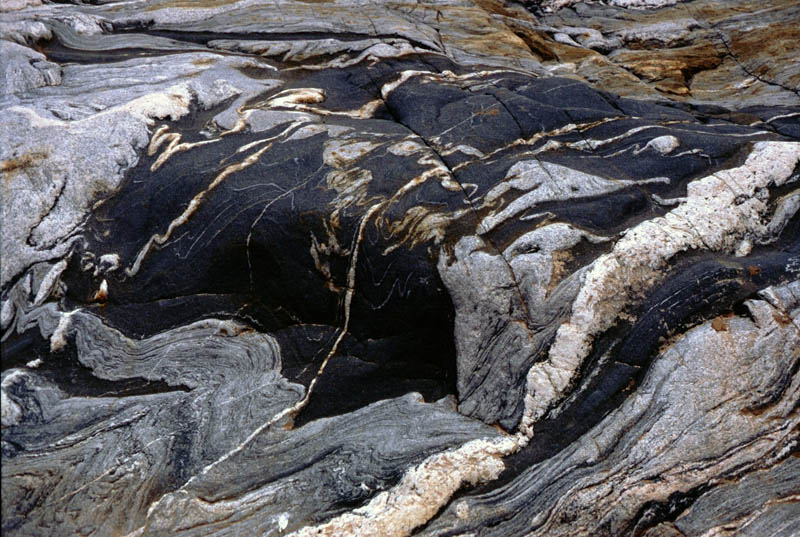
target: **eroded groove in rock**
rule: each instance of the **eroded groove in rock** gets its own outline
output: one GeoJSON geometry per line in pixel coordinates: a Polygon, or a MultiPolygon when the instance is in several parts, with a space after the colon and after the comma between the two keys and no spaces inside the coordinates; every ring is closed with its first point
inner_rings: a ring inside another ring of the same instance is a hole
{"type": "Polygon", "coordinates": [[[117,0],[75,5],[18,0],[0,7],[0,156],[2,176],[2,530],[10,536],[414,535],[791,535],[798,523],[797,404],[800,392],[800,73],[794,60],[800,17],[795,1],[502,1],[372,2],[117,0]]]}

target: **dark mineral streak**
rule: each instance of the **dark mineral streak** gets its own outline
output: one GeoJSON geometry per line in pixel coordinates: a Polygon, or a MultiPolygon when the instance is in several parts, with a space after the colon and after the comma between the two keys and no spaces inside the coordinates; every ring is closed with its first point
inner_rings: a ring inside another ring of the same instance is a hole
{"type": "Polygon", "coordinates": [[[356,0],[118,1],[43,3],[37,0],[7,0],[0,9],[0,157],[2,168],[2,532],[10,536],[436,535],[509,536],[796,536],[800,527],[800,61],[800,8],[794,0],[605,0],[372,2],[356,0]]]}

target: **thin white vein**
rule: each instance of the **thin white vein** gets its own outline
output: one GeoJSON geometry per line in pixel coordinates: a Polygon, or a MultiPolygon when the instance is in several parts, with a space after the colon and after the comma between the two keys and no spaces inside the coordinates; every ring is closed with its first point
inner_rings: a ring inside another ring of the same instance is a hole
{"type": "Polygon", "coordinates": [[[312,174],[302,182],[288,190],[283,192],[265,204],[257,217],[252,223],[248,231],[246,242],[246,249],[248,268],[248,272],[250,276],[250,286],[252,287],[254,282],[253,281],[251,257],[250,250],[253,232],[256,226],[260,221],[272,205],[290,196],[293,196],[294,193],[308,184],[314,174],[312,174]]]}
{"type": "Polygon", "coordinates": [[[243,450],[264,431],[287,417],[294,417],[307,405],[314,388],[330,360],[336,353],[340,344],[348,330],[350,319],[350,309],[355,287],[355,280],[359,249],[367,223],[384,203],[380,203],[372,206],[362,218],[354,240],[348,276],[347,287],[344,300],[344,322],[334,343],[320,366],[316,375],[309,385],[305,395],[301,400],[279,412],[270,419],[258,427],[240,444],[206,467],[198,474],[190,479],[181,489],[185,489],[199,477],[206,474],[217,466],[243,450]]]}
{"type": "Polygon", "coordinates": [[[217,142],[220,139],[206,140],[195,142],[188,142],[180,143],[182,136],[180,133],[165,133],[161,128],[154,137],[148,150],[148,154],[152,155],[165,139],[169,141],[168,145],[151,166],[150,171],[153,172],[159,168],[172,156],[178,153],[186,151],[193,148],[217,142]]]}
{"type": "Polygon", "coordinates": [[[292,124],[277,135],[269,139],[269,143],[240,162],[229,165],[219,173],[211,183],[202,191],[195,196],[181,214],[171,221],[166,231],[162,234],[156,234],[152,236],[138,254],[132,266],[125,271],[128,276],[133,276],[138,273],[144,259],[155,245],[162,245],[170,239],[175,230],[186,223],[199,208],[204,199],[218,186],[233,174],[249,167],[258,161],[262,154],[272,147],[274,141],[286,135],[296,128],[299,122],[292,124]]]}

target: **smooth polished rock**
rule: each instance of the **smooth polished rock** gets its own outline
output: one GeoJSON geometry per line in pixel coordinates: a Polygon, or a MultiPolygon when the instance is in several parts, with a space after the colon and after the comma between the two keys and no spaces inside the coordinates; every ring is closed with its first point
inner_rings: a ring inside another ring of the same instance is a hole
{"type": "Polygon", "coordinates": [[[2,530],[10,536],[443,535],[750,535],[791,536],[800,522],[797,406],[800,399],[800,72],[795,58],[800,14],[794,1],[554,1],[446,0],[434,2],[105,0],[88,4],[7,3],[0,12],[0,159],[2,163],[2,530]]]}

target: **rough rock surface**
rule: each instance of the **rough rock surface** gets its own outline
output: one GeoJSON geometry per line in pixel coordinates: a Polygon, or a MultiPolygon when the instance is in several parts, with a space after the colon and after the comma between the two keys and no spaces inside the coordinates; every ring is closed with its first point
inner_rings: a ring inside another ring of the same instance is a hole
{"type": "Polygon", "coordinates": [[[800,8],[794,0],[615,0],[267,1],[106,0],[73,4],[15,0],[0,7],[0,160],[2,164],[2,532],[10,536],[436,535],[507,536],[796,536],[800,525],[800,132],[800,8]]]}

